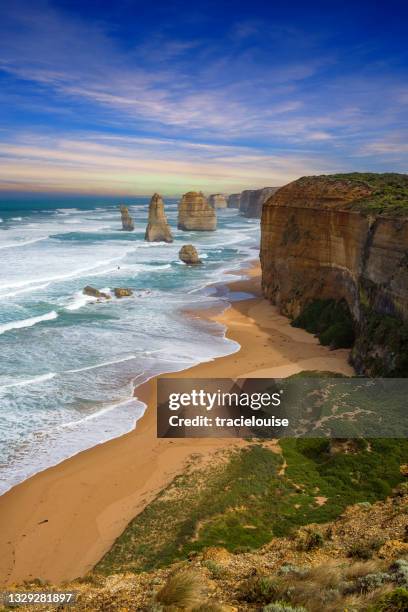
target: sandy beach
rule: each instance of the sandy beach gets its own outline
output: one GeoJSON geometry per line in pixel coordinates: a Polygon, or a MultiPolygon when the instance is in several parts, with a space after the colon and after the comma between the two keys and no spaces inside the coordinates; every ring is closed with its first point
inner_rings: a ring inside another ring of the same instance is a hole
{"type": "MultiPolygon", "coordinates": [[[[78,454],[56,466],[38,474],[12,489],[0,498],[0,580],[2,584],[13,584],[36,578],[57,583],[83,575],[97,562],[127,525],[183,467],[192,453],[200,453],[205,459],[218,449],[240,441],[215,439],[173,440],[156,438],[156,388],[154,379],[135,390],[135,395],[148,405],[144,417],[138,421],[136,429],[128,434],[78,454]]],[[[288,319],[282,316],[261,296],[259,267],[255,266],[248,271],[249,279],[229,283],[230,291],[253,293],[254,298],[237,301],[215,319],[226,327],[226,335],[240,344],[241,349],[233,354],[170,376],[203,378],[228,377],[284,377],[306,369],[329,370],[352,375],[352,368],[347,364],[348,350],[331,351],[303,330],[292,328],[288,319]]],[[[193,312],[187,316],[210,316],[206,313],[193,312]]]]}

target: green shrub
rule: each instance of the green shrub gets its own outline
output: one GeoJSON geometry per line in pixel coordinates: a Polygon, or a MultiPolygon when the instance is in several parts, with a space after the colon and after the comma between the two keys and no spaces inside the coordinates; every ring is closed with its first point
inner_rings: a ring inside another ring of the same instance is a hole
{"type": "Polygon", "coordinates": [[[304,308],[302,312],[291,324],[295,327],[300,327],[311,333],[315,334],[319,337],[321,344],[330,346],[333,348],[349,348],[354,344],[355,337],[353,321],[347,302],[344,300],[336,301],[332,299],[325,300],[316,300],[310,303],[304,308]]]}
{"type": "Polygon", "coordinates": [[[210,559],[203,562],[203,566],[205,566],[210,572],[212,577],[215,578],[221,578],[225,576],[227,574],[226,569],[221,566],[214,561],[210,559]]]}
{"type": "Polygon", "coordinates": [[[339,322],[332,325],[319,335],[319,339],[321,344],[325,346],[330,346],[334,348],[350,348],[353,344],[355,337],[353,326],[351,322],[339,322]]]}
{"type": "Polygon", "coordinates": [[[301,577],[305,575],[306,575],[307,571],[306,569],[290,564],[285,564],[280,567],[278,571],[279,575],[284,576],[292,576],[301,577]]]}
{"type": "Polygon", "coordinates": [[[304,538],[300,541],[298,545],[298,549],[302,551],[310,551],[317,548],[321,548],[324,544],[324,537],[320,532],[312,530],[308,530],[304,538]]]}
{"type": "Polygon", "coordinates": [[[265,604],[271,602],[277,595],[279,586],[277,580],[273,578],[265,576],[253,576],[245,581],[240,588],[240,599],[245,602],[250,603],[256,603],[265,604]]]}
{"type": "Polygon", "coordinates": [[[372,612],[406,612],[408,609],[408,590],[404,588],[398,588],[393,591],[381,597],[379,601],[371,608],[372,612]]]}
{"type": "Polygon", "coordinates": [[[263,609],[263,612],[307,612],[305,607],[300,606],[292,607],[291,605],[281,601],[266,605],[263,609]]]}
{"type": "Polygon", "coordinates": [[[387,583],[392,582],[392,575],[384,572],[378,572],[376,573],[371,573],[364,576],[359,577],[354,585],[354,589],[349,592],[359,592],[366,593],[374,590],[382,586],[387,583]]]}
{"type": "Polygon", "coordinates": [[[390,570],[394,577],[395,582],[400,585],[404,587],[408,588],[408,561],[404,559],[398,559],[390,566],[390,570]]]}
{"type": "Polygon", "coordinates": [[[242,554],[247,553],[252,551],[254,549],[250,546],[244,545],[240,546],[236,546],[234,549],[234,553],[238,554],[242,554]]]}
{"type": "Polygon", "coordinates": [[[383,543],[381,540],[372,540],[368,542],[359,542],[352,545],[349,549],[347,553],[349,557],[358,559],[363,560],[368,560],[372,558],[374,553],[379,550],[383,543]]]}

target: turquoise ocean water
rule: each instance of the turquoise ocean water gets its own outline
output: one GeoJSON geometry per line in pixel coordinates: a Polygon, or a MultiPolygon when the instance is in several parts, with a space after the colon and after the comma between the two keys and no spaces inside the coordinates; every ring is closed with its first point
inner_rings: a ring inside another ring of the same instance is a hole
{"type": "Polygon", "coordinates": [[[211,284],[232,279],[228,271],[239,272],[246,261],[257,256],[259,240],[259,221],[242,218],[236,210],[219,210],[217,232],[183,232],[176,229],[177,200],[166,199],[166,211],[176,240],[172,244],[144,242],[144,233],[147,220],[148,198],[135,198],[129,206],[137,230],[132,233],[121,232],[117,202],[102,199],[46,201],[0,201],[0,493],[33,474],[84,449],[129,431],[143,413],[145,405],[132,397],[133,387],[159,373],[179,370],[237,350],[237,344],[224,338],[221,326],[183,315],[182,309],[227,305],[229,297],[220,297],[211,284]],[[81,294],[87,283],[107,292],[117,286],[131,287],[135,294],[130,298],[99,303],[81,294]],[[185,243],[193,243],[199,249],[205,265],[188,268],[178,260],[178,249],[185,243]]]}

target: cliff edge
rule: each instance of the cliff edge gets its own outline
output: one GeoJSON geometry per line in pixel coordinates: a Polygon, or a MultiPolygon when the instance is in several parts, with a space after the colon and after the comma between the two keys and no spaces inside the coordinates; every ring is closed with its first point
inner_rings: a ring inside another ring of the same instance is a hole
{"type": "Polygon", "coordinates": [[[311,331],[318,332],[324,318],[337,329],[327,334],[325,329],[326,338],[337,337],[335,331],[344,333],[343,323],[348,317],[354,332],[346,334],[352,345],[351,361],[359,373],[376,376],[408,376],[408,175],[396,174],[354,174],[304,177],[281,188],[263,205],[260,254],[264,295],[284,313],[311,331]],[[340,321],[335,319],[341,311],[340,321]]]}

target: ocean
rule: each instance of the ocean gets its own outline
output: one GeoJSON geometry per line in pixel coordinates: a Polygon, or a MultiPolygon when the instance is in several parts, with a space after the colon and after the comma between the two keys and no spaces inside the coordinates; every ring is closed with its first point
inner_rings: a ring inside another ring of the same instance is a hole
{"type": "Polygon", "coordinates": [[[81,200],[64,198],[60,200],[0,201],[0,493],[38,472],[80,451],[130,431],[144,412],[145,405],[132,396],[134,387],[160,373],[175,371],[237,351],[236,343],[225,338],[223,326],[183,314],[183,310],[207,307],[224,308],[232,297],[216,290],[213,284],[231,280],[230,270],[238,274],[247,261],[258,255],[259,221],[242,217],[233,209],[218,210],[218,228],[216,232],[186,232],[177,230],[177,199],[166,199],[166,211],[175,239],[172,244],[144,242],[149,198],[134,198],[128,206],[137,227],[132,233],[122,232],[117,201],[100,198],[81,200]],[[86,284],[107,292],[116,287],[130,287],[134,292],[133,297],[97,303],[81,293],[86,284]],[[180,246],[189,242],[196,246],[203,261],[203,266],[187,267],[178,260],[180,246]]]}

